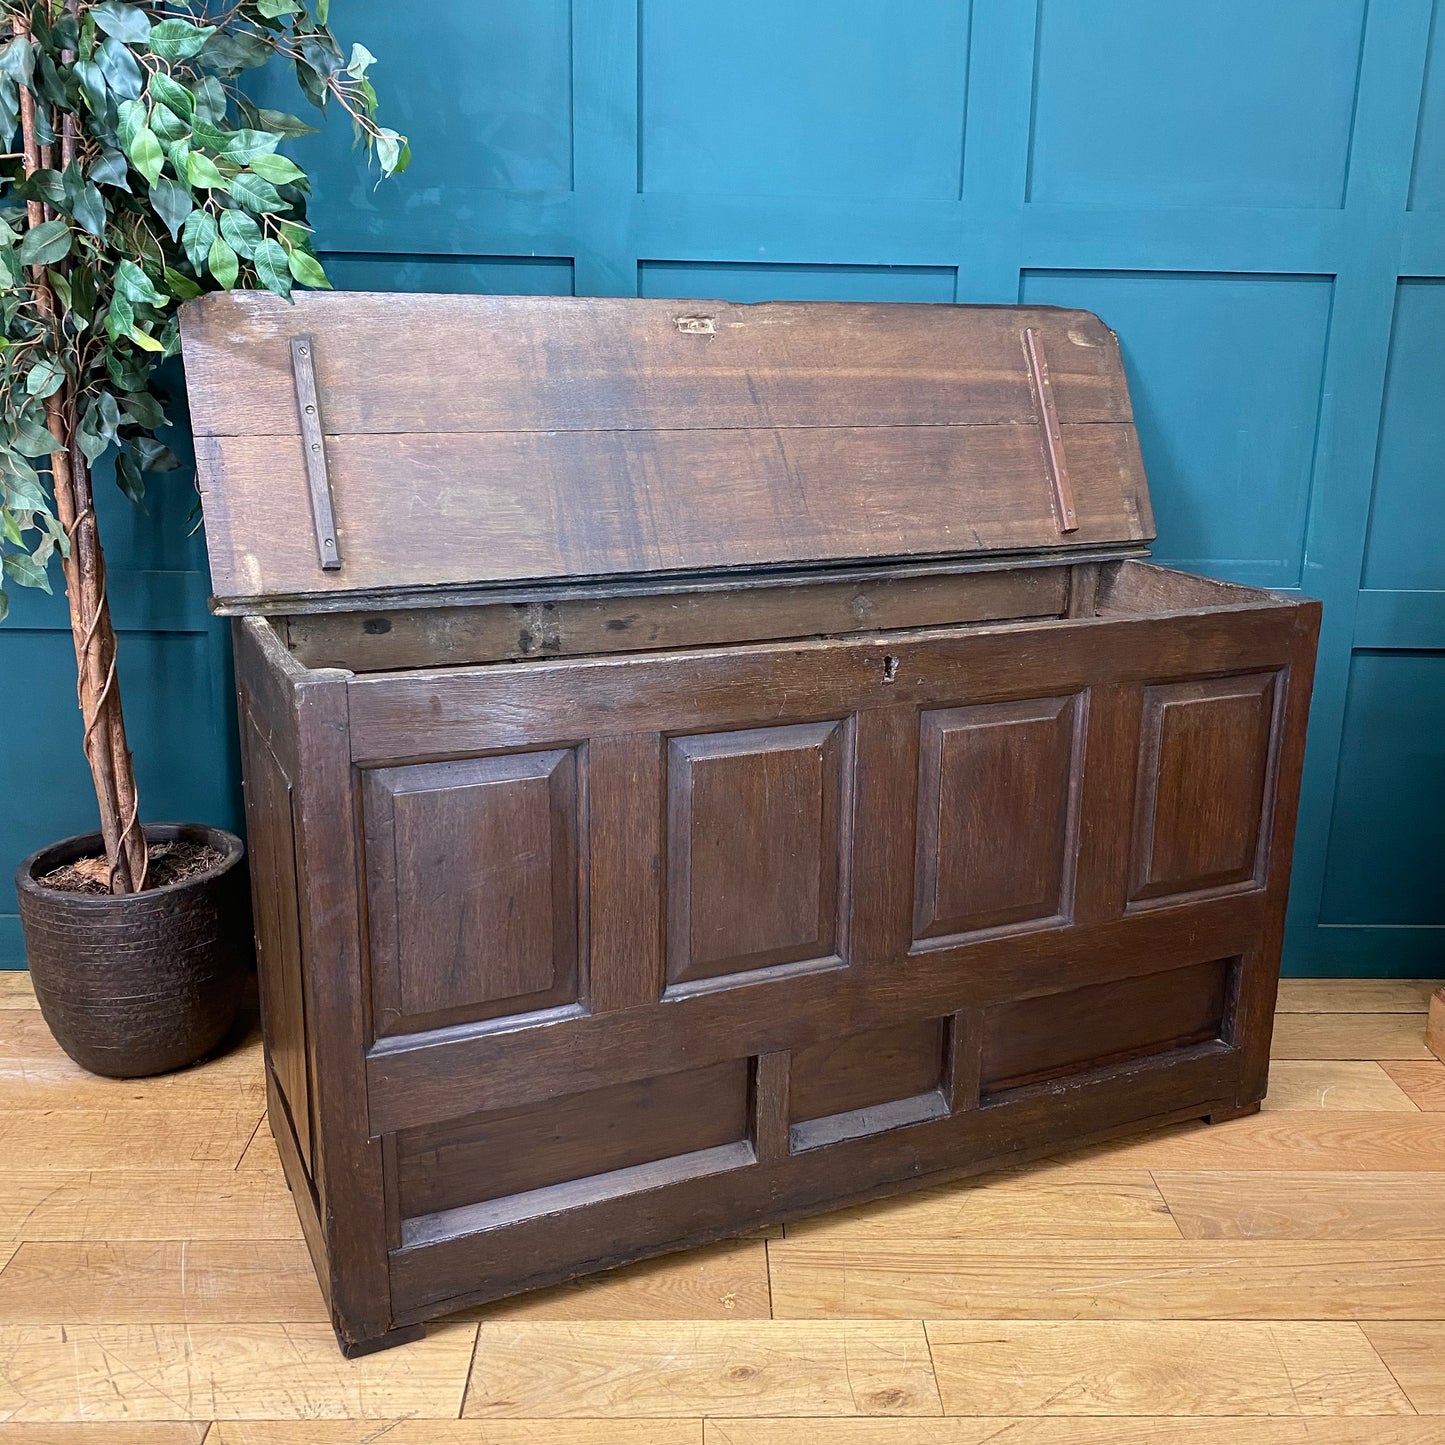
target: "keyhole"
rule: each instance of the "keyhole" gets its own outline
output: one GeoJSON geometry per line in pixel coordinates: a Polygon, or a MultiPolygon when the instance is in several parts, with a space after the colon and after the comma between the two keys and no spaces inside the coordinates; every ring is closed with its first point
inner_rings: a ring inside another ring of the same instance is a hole
{"type": "Polygon", "coordinates": [[[892,684],[896,679],[899,666],[899,659],[892,655],[885,655],[883,673],[883,680],[885,684],[892,684]]]}

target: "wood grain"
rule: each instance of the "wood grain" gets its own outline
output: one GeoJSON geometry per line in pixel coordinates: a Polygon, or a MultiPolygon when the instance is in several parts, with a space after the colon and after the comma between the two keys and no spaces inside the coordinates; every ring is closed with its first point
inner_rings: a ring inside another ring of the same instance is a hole
{"type": "Polygon", "coordinates": [[[434,1327],[423,1344],[349,1361],[342,1359],[329,1325],[0,1326],[0,1420],[28,1423],[75,1421],[276,1418],[386,1419],[423,1414],[458,1414],[476,1334],[471,1326],[434,1327]]]}
{"type": "Polygon", "coordinates": [[[1111,1415],[1105,1418],[1079,1416],[1046,1418],[1005,1417],[895,1420],[762,1420],[710,1419],[705,1422],[704,1445],[1445,1445],[1445,1421],[1398,1417],[1338,1417],[1250,1418],[1215,1416],[1204,1418],[1111,1415]]]}
{"type": "Polygon", "coordinates": [[[1347,979],[1284,978],[1280,981],[1277,1012],[1282,1013],[1425,1013],[1431,991],[1440,985],[1437,980],[1347,979]]]}
{"type": "Polygon", "coordinates": [[[1018,1177],[1004,1175],[947,1185],[787,1224],[786,1238],[842,1243],[872,1239],[1111,1238],[1179,1238],[1167,1205],[1147,1170],[1100,1171],[1066,1176],[1039,1171],[1018,1177]]]}
{"type": "MultiPolygon", "coordinates": [[[[1276,1111],[1338,1111],[1355,1112],[1368,1110],[1411,1111],[1417,1107],[1389,1070],[1373,1060],[1273,1061],[1269,1076],[1269,1091],[1264,1102],[1264,1109],[1276,1111]]],[[[1445,1068],[1441,1068],[1441,1079],[1445,1082],[1445,1068]]]]}
{"type": "Polygon", "coordinates": [[[251,1109],[178,1105],[170,1110],[132,1110],[121,1107],[75,1109],[22,1109],[0,1116],[0,1171],[183,1170],[198,1166],[230,1168],[237,1164],[257,1128],[259,1114],[251,1109]]]}
{"type": "Polygon", "coordinates": [[[181,1171],[58,1171],[0,1172],[0,1239],[41,1241],[301,1239],[300,1228],[290,1195],[280,1177],[216,1168],[181,1171]]]}
{"type": "Polygon", "coordinates": [[[15,970],[11,971],[0,971],[0,1009],[6,1010],[17,1009],[34,1009],[38,1006],[28,971],[15,970]]]}
{"type": "Polygon", "coordinates": [[[207,1425],[203,1423],[127,1423],[111,1422],[103,1424],[84,1424],[78,1423],[54,1425],[0,1423],[0,1445],[200,1445],[207,1436],[207,1425]]]}
{"type": "Polygon", "coordinates": [[[1420,1110],[1428,1112],[1445,1112],[1445,1065],[1433,1059],[1429,1061],[1410,1061],[1388,1060],[1381,1065],[1383,1070],[1420,1110]]]}
{"type": "Polygon", "coordinates": [[[834,1245],[822,1240],[786,1240],[769,1246],[773,1312],[780,1319],[854,1318],[859,1319],[959,1318],[990,1319],[1396,1319],[1429,1316],[1445,1287],[1445,1259],[1433,1245],[1411,1241],[1174,1240],[1043,1241],[989,1240],[986,1245],[955,1241],[913,1240],[834,1245]]]}
{"type": "Polygon", "coordinates": [[[1181,1322],[1044,1322],[930,1323],[927,1333],[947,1415],[1287,1415],[1302,1416],[1410,1414],[1409,1403],[1356,1324],[1181,1322]]]}
{"type": "Polygon", "coordinates": [[[1343,1059],[1362,1060],[1428,1059],[1432,1057],[1425,1045],[1423,1020],[1419,1015],[1406,1013],[1332,1013],[1324,1014],[1281,1014],[1277,1019],[1271,1058],[1282,1060],[1306,1060],[1343,1059]]]}
{"type": "Polygon", "coordinates": [[[921,1324],[787,1323],[623,1323],[482,1324],[464,1414],[468,1417],[584,1416],[615,1413],[622,1416],[693,1415],[937,1415],[940,1411],[927,1342],[921,1324]]]}
{"type": "Polygon", "coordinates": [[[1445,1230],[1445,1174],[1357,1173],[1340,1172],[1286,1173],[1263,1170],[1198,1173],[1158,1170],[1152,1175],[1180,1231],[1189,1239],[1356,1239],[1439,1239],[1445,1230]]]}
{"type": "Polygon", "coordinates": [[[0,1324],[129,1324],[324,1323],[329,1319],[306,1248],[302,1241],[186,1241],[24,1242],[0,1274],[0,1324]]]}
{"type": "MultiPolygon", "coordinates": [[[[658,1421],[609,1418],[604,1420],[558,1420],[554,1419],[463,1421],[436,1419],[369,1420],[363,1425],[333,1421],[224,1421],[215,1423],[204,1445],[703,1445],[704,1421],[673,1419],[658,1421]]],[[[1397,1445],[1417,1445],[1402,1438],[1397,1445]]],[[[0,1426],[0,1445],[7,1444],[0,1426]]]]}
{"type": "Polygon", "coordinates": [[[766,1244],[760,1240],[711,1246],[617,1270],[585,1276],[573,1282],[461,1313],[453,1318],[470,1321],[532,1320],[625,1321],[764,1319],[771,1317],[766,1244]]]}
{"type": "Polygon", "coordinates": [[[1389,1369],[1415,1410],[1424,1415],[1445,1416],[1445,1322],[1418,1320],[1407,1323],[1371,1323],[1363,1326],[1366,1337],[1389,1369]]]}

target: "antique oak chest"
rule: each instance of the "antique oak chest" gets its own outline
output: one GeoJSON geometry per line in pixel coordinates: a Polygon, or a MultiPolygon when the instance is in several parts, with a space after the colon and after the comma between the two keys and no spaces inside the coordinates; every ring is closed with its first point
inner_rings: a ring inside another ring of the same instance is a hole
{"type": "Polygon", "coordinates": [[[1319,607],[1142,562],[1154,525],[1116,337],[1092,314],[1056,309],[307,294],[294,304],[246,293],[192,302],[182,327],[216,607],[233,616],[271,1126],[343,1348],[353,1353],[410,1338],[441,1313],[793,1216],[1168,1121],[1250,1112],[1263,1097],[1319,607]]]}

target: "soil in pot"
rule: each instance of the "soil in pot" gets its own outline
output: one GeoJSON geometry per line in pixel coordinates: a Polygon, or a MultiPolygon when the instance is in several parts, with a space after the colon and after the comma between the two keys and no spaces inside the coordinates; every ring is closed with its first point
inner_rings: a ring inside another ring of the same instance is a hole
{"type": "Polygon", "coordinates": [[[250,908],[241,841],[221,830],[191,825],[152,825],[144,830],[157,865],[157,885],[137,894],[114,896],[104,886],[105,870],[86,866],[102,850],[98,834],[70,839],[30,856],[17,870],[16,884],[32,979],[43,1016],[61,1048],[84,1069],[115,1077],[137,1077],[173,1071],[204,1058],[224,1041],[235,1020],[252,960],[250,908]]]}

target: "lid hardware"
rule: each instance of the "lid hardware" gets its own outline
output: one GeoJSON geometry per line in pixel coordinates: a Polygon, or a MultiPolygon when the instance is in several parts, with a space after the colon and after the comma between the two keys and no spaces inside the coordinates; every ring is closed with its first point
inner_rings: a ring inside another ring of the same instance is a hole
{"type": "Polygon", "coordinates": [[[1043,435],[1045,458],[1054,495],[1060,533],[1077,531],[1078,523],[1073,493],[1064,458],[1062,438],[1050,379],[1038,332],[1032,326],[1024,329],[1025,346],[1031,379],[1040,414],[1040,426],[1043,435]]]}
{"type": "Polygon", "coordinates": [[[323,570],[339,570],[341,563],[314,368],[314,339],[310,336],[292,336],[290,346],[301,437],[320,565],[323,570]]]}

